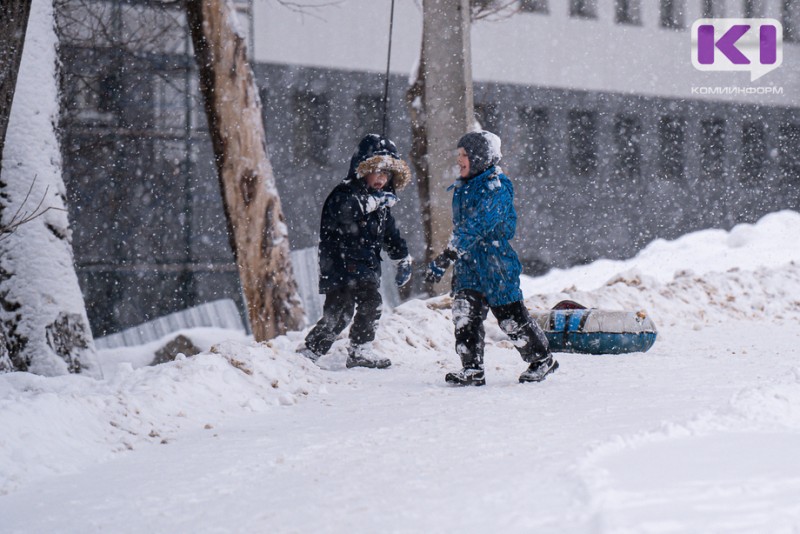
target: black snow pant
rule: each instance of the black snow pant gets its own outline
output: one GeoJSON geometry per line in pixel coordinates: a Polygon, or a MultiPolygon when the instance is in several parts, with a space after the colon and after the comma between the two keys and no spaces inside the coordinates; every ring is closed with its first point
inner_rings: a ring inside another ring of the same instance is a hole
{"type": "Polygon", "coordinates": [[[349,337],[352,345],[360,345],[374,340],[376,328],[381,315],[382,299],[377,284],[363,283],[357,287],[351,287],[347,286],[330,291],[326,295],[322,317],[308,334],[305,340],[306,346],[316,354],[323,355],[329,351],[337,336],[342,332],[353,317],[355,308],[355,316],[349,337]]]}
{"type": "Polygon", "coordinates": [[[501,328],[512,340],[523,360],[530,363],[543,360],[550,356],[547,338],[537,323],[533,321],[523,302],[519,301],[505,305],[490,307],[482,293],[472,290],[462,290],[455,294],[452,308],[455,330],[456,350],[465,368],[483,368],[485,330],[483,324],[490,308],[501,328]]]}

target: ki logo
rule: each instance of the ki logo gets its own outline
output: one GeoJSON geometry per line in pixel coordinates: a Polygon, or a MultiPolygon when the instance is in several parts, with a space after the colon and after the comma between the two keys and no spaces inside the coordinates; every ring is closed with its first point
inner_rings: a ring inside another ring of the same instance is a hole
{"type": "Polygon", "coordinates": [[[722,19],[699,19],[692,25],[692,63],[695,68],[702,71],[749,71],[751,82],[761,77],[780,66],[783,60],[783,29],[781,23],[775,19],[761,18],[724,18],[722,19]]]}

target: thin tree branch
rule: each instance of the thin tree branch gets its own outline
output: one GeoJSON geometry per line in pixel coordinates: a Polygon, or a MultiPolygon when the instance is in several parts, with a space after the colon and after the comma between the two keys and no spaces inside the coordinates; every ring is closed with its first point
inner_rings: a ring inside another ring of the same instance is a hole
{"type": "Polygon", "coordinates": [[[11,218],[8,224],[0,224],[0,241],[6,238],[15,231],[22,225],[42,216],[50,210],[63,211],[67,211],[66,209],[52,206],[49,206],[42,209],[42,205],[47,196],[49,190],[49,186],[46,187],[42,197],[37,205],[32,212],[23,211],[24,206],[26,205],[33,191],[37,177],[34,176],[32,183],[25,197],[15,213],[11,218]]]}
{"type": "Polygon", "coordinates": [[[324,7],[328,7],[342,4],[344,0],[332,0],[320,3],[310,4],[306,2],[285,0],[277,0],[277,3],[293,11],[301,13],[308,14],[310,9],[316,9],[324,7]]]}
{"type": "Polygon", "coordinates": [[[520,12],[520,8],[518,0],[470,0],[471,12],[471,19],[473,22],[479,20],[500,20],[508,18],[520,12]]]}

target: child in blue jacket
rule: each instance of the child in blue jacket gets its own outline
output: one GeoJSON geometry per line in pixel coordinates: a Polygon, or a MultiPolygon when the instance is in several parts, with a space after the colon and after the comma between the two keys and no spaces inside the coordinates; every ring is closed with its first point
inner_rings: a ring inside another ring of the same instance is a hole
{"type": "Polygon", "coordinates": [[[453,310],[456,345],[463,367],[460,371],[448,373],[444,379],[452,385],[484,385],[484,322],[490,309],[501,328],[513,341],[523,360],[530,365],[519,377],[520,382],[539,382],[559,367],[550,353],[546,336],[536,322],[532,320],[524,304],[520,284],[521,264],[509,241],[515,236],[516,214],[513,203],[514,194],[512,184],[497,164],[501,159],[500,138],[489,131],[468,132],[458,142],[458,162],[460,177],[448,190],[453,190],[453,234],[447,247],[428,267],[426,278],[434,282],[439,281],[451,263],[455,263],[452,282],[453,310]]]}

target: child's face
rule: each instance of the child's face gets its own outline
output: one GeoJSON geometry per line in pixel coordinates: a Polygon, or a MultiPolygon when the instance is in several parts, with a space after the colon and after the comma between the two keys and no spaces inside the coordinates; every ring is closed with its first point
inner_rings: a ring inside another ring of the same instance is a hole
{"type": "Polygon", "coordinates": [[[470,165],[468,156],[464,148],[458,148],[457,157],[457,162],[459,169],[461,178],[465,178],[469,176],[470,169],[470,165]]]}
{"type": "Polygon", "coordinates": [[[374,172],[376,173],[371,173],[365,176],[364,179],[368,188],[374,190],[381,190],[388,182],[390,177],[388,173],[384,172],[374,172]]]}

